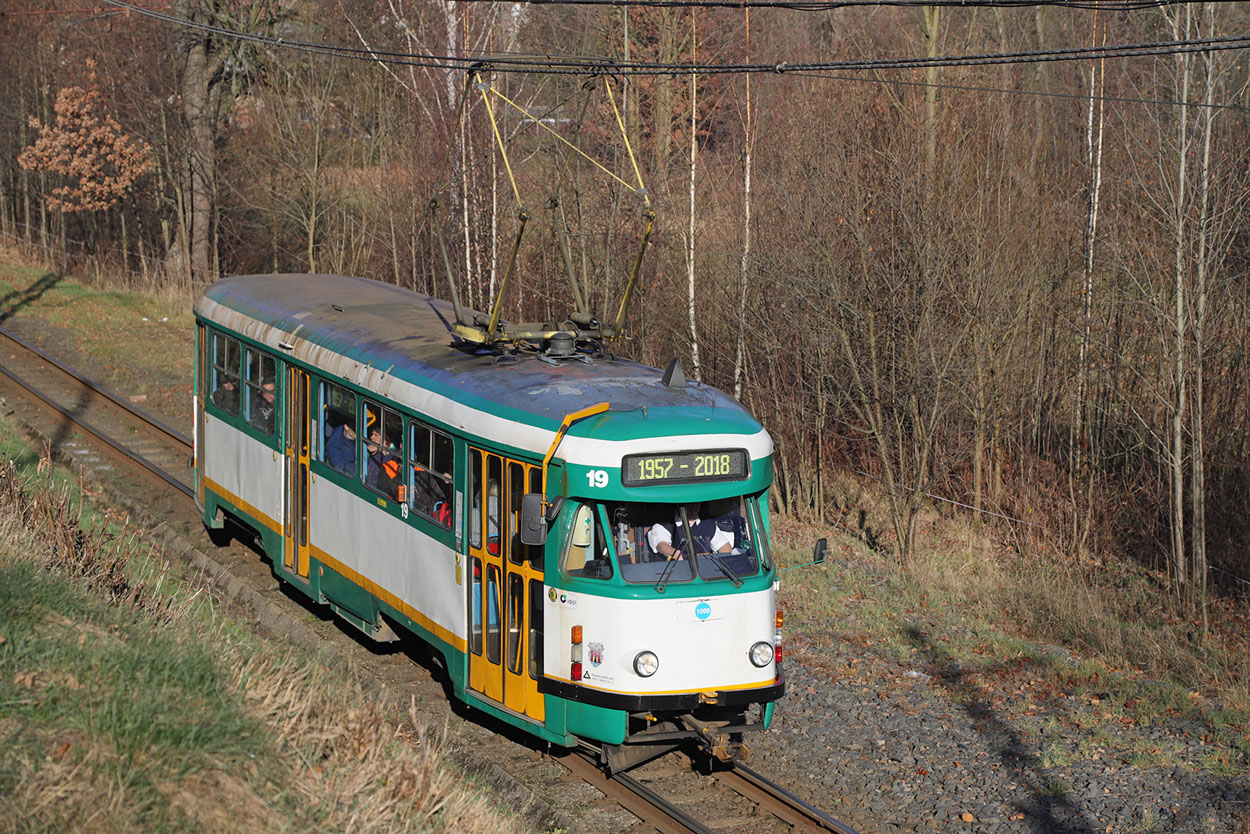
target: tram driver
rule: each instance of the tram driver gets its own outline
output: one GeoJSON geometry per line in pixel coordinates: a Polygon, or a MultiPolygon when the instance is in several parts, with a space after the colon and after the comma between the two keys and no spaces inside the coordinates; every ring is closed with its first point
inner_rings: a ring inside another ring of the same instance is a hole
{"type": "Polygon", "coordinates": [[[734,546],[733,537],[714,519],[703,520],[700,516],[702,504],[697,502],[684,505],[676,512],[673,523],[659,522],[651,526],[647,534],[647,539],[652,551],[667,559],[684,558],[684,551],[687,538],[687,529],[683,522],[681,509],[685,509],[685,517],[693,534],[696,552],[730,553],[734,546]]]}

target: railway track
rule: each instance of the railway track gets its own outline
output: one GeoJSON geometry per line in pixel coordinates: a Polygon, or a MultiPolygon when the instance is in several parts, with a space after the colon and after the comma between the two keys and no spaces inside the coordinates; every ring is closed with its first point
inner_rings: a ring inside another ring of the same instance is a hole
{"type": "MultiPolygon", "coordinates": [[[[6,395],[6,404],[52,448],[68,455],[118,488],[137,491],[150,516],[161,522],[176,514],[192,531],[197,516],[190,468],[191,439],[0,326],[0,386],[6,395]]],[[[678,751],[623,774],[607,775],[589,755],[575,751],[543,755],[566,774],[554,780],[570,783],[569,792],[586,797],[575,801],[582,812],[577,830],[656,831],[666,834],[707,834],[711,832],[829,832],[855,834],[853,830],[741,762],[731,762],[708,773],[699,773],[693,760],[678,751]]],[[[225,559],[225,570],[247,577],[270,599],[278,595],[275,581],[257,563],[253,552],[225,559]]],[[[297,601],[282,597],[297,620],[305,613],[297,601]]],[[[569,801],[556,798],[556,805],[570,805],[569,801]]]]}
{"type": "MultiPolygon", "coordinates": [[[[40,432],[49,444],[63,444],[70,429],[85,434],[125,461],[133,462],[190,499],[194,498],[191,476],[187,463],[192,450],[191,439],[69,367],[4,328],[0,328],[0,373],[7,382],[47,412],[48,426],[55,426],[50,432],[40,432]]],[[[71,443],[67,450],[74,455],[77,448],[71,443]]]]}

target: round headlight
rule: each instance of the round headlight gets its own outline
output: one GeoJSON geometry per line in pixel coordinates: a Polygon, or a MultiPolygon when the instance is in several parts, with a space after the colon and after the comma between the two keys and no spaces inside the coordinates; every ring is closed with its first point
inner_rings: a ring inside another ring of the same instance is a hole
{"type": "Polygon", "coordinates": [[[756,643],[751,647],[750,654],[750,661],[757,667],[763,668],[773,661],[774,657],[774,648],[767,642],[762,641],[756,643]]]}
{"type": "Polygon", "coordinates": [[[658,669],[659,662],[657,656],[652,651],[643,651],[636,656],[633,663],[634,670],[640,677],[651,677],[658,669]]]}

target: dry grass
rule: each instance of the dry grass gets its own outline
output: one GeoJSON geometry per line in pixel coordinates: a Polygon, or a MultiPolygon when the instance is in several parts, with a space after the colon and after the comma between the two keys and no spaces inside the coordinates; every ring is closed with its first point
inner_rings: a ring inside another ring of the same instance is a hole
{"type": "Polygon", "coordinates": [[[78,523],[81,508],[74,489],[9,462],[0,468],[0,580],[10,591],[0,594],[0,802],[0,832],[240,831],[245,832],[329,831],[374,832],[427,831],[508,832],[524,830],[447,768],[439,754],[440,740],[418,722],[411,707],[406,720],[333,670],[261,642],[213,612],[201,595],[168,580],[146,546],[116,529],[78,523]]]}
{"type": "MultiPolygon", "coordinates": [[[[926,507],[919,519],[918,551],[905,570],[894,557],[886,505],[876,485],[840,475],[832,490],[842,511],[828,566],[783,573],[781,602],[799,629],[833,628],[844,643],[869,648],[873,655],[906,666],[924,662],[956,663],[977,673],[979,686],[1042,678],[1037,695],[1090,690],[1120,692],[1133,707],[1132,719],[1147,723],[1181,714],[1207,722],[1229,752],[1221,764],[1239,772],[1250,767],[1250,657],[1246,610],[1234,601],[1218,601],[1212,611],[1213,632],[1205,638],[1193,620],[1179,615],[1163,578],[1131,564],[1067,558],[1055,553],[1036,530],[1011,529],[1006,522],[990,525],[944,507],[926,507]]],[[[828,532],[775,518],[775,538],[783,566],[808,561],[811,540],[828,532]]]]}

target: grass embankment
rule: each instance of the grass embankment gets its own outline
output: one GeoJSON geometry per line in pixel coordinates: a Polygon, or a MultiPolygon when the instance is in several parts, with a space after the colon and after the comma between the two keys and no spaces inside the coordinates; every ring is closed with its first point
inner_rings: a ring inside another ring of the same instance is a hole
{"type": "MultiPolygon", "coordinates": [[[[1078,565],[1034,544],[1028,557],[996,540],[994,527],[977,526],[961,514],[927,511],[921,523],[923,542],[913,564],[904,572],[887,549],[872,550],[853,530],[834,535],[828,565],[784,572],[781,597],[789,635],[823,633],[853,651],[811,659],[845,681],[879,685],[884,681],[921,679],[961,703],[1018,723],[1040,747],[1042,765],[1062,765],[1078,759],[1114,757],[1133,765],[1182,765],[1223,775],[1250,774],[1250,633],[1243,604],[1217,600],[1212,609],[1213,632],[1204,640],[1197,625],[1175,615],[1162,578],[1129,564],[1078,565]],[[1135,729],[1177,720],[1192,722],[1211,750],[1201,761],[1188,761],[1135,729]]],[[[798,544],[827,533],[782,520],[774,527],[782,564],[799,564],[811,558],[798,544]]],[[[880,499],[848,479],[839,488],[864,513],[867,526],[888,530],[880,499]]],[[[799,637],[796,650],[812,641],[799,637]]]]}
{"type": "Polygon", "coordinates": [[[35,339],[44,350],[179,427],[189,426],[191,382],[194,364],[192,298],[176,294],[153,296],[90,286],[69,276],[24,262],[17,254],[0,246],[0,324],[30,339],[35,339]]]}
{"type": "Polygon", "coordinates": [[[84,506],[74,484],[34,455],[6,426],[0,425],[0,808],[0,831],[181,832],[415,831],[506,832],[523,828],[469,789],[440,761],[437,741],[414,721],[398,724],[378,702],[349,680],[284,646],[269,645],[214,611],[210,599],[166,576],[161,554],[84,506]]]}

